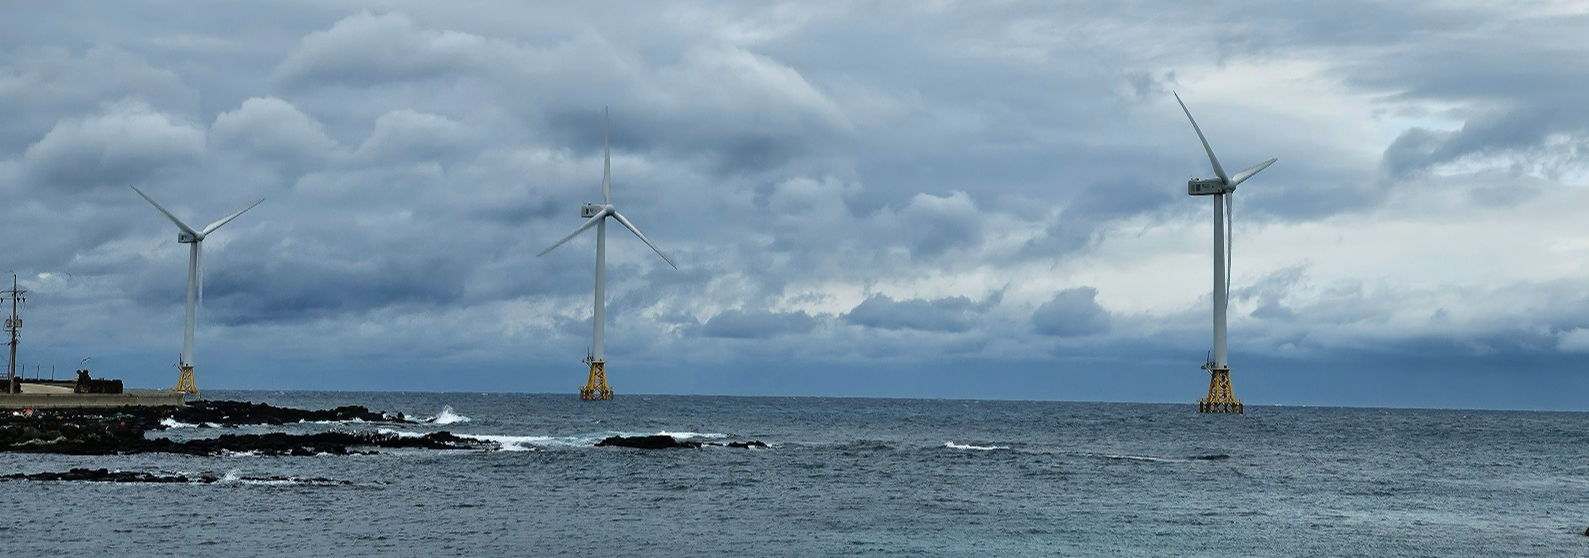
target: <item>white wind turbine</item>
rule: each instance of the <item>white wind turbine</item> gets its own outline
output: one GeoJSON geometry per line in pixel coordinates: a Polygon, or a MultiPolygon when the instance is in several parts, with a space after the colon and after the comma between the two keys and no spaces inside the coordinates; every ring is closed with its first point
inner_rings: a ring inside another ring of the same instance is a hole
{"type": "Polygon", "coordinates": [[[604,321],[605,255],[606,220],[610,217],[629,230],[675,269],[677,265],[620,213],[612,203],[610,192],[610,147],[608,143],[608,115],[605,108],[603,117],[604,169],[602,185],[603,203],[586,203],[581,206],[581,216],[588,219],[584,224],[537,255],[544,255],[593,226],[597,227],[593,332],[594,341],[591,352],[585,360],[591,369],[586,387],[581,390],[581,398],[585,400],[611,400],[612,392],[605,380],[603,335],[604,321]]]}
{"type": "Polygon", "coordinates": [[[131,188],[173,222],[179,229],[178,242],[190,245],[189,254],[183,348],[179,364],[181,372],[176,390],[194,395],[198,394],[193,377],[193,351],[196,314],[196,296],[198,304],[202,304],[202,284],[203,279],[201,243],[207,236],[226,224],[264,201],[263,198],[244,208],[210,224],[201,230],[194,230],[136,187],[131,188]]]}
{"type": "Polygon", "coordinates": [[[1208,397],[1199,401],[1201,412],[1242,412],[1242,402],[1234,397],[1229,378],[1229,367],[1227,357],[1227,314],[1230,285],[1227,253],[1232,246],[1227,214],[1232,208],[1233,194],[1238,185],[1278,161],[1274,157],[1231,176],[1227,175],[1183,101],[1175,94],[1176,99],[1192,124],[1211,162],[1216,178],[1193,178],[1188,183],[1188,193],[1193,196],[1214,195],[1215,217],[1214,229],[1213,348],[1212,357],[1202,366],[1212,374],[1208,397]]]}

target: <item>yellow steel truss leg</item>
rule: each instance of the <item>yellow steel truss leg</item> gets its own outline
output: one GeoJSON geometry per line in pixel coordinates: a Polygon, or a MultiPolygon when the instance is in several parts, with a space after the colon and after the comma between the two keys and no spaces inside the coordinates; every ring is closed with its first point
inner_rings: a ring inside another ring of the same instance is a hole
{"type": "Polygon", "coordinates": [[[580,390],[581,399],[589,401],[594,400],[612,400],[613,394],[606,381],[603,361],[592,360],[590,364],[589,378],[585,387],[580,390]]]}
{"type": "Polygon", "coordinates": [[[1230,413],[1241,414],[1244,410],[1242,400],[1234,397],[1228,368],[1210,368],[1211,378],[1207,397],[1198,399],[1200,413],[1230,413]]]}
{"type": "Polygon", "coordinates": [[[199,397],[199,392],[196,387],[194,379],[193,368],[190,366],[182,366],[180,369],[179,381],[174,391],[186,393],[195,397],[199,397]]]}

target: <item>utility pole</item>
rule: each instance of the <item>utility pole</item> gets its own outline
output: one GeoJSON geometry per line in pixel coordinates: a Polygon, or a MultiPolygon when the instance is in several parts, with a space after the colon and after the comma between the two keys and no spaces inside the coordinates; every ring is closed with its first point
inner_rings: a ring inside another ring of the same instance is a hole
{"type": "Polygon", "coordinates": [[[18,314],[18,305],[26,300],[22,295],[27,291],[19,289],[16,275],[13,273],[13,289],[6,291],[0,291],[0,297],[11,299],[11,314],[5,321],[5,330],[10,333],[9,349],[10,355],[7,376],[7,393],[15,394],[20,392],[20,387],[16,380],[16,359],[19,333],[22,326],[22,321],[18,314]]]}

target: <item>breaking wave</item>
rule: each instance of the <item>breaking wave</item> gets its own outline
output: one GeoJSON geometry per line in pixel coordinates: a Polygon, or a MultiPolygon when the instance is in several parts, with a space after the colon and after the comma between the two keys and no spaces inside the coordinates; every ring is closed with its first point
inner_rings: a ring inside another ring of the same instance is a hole
{"type": "Polygon", "coordinates": [[[716,439],[726,438],[728,435],[721,433],[712,433],[682,432],[673,432],[664,430],[657,433],[657,435],[669,436],[681,440],[693,438],[716,439]]]}
{"type": "Polygon", "coordinates": [[[435,416],[424,420],[424,422],[443,425],[468,422],[473,420],[469,417],[457,414],[450,405],[444,405],[443,409],[435,416]]]}
{"type": "Polygon", "coordinates": [[[946,441],[944,447],[953,449],[985,451],[1000,450],[1007,450],[1011,448],[1005,446],[981,446],[966,444],[958,444],[952,441],[946,441]]]}
{"type": "Polygon", "coordinates": [[[197,428],[198,424],[186,423],[177,421],[168,417],[160,420],[160,424],[165,427],[174,429],[179,428],[197,428]]]}

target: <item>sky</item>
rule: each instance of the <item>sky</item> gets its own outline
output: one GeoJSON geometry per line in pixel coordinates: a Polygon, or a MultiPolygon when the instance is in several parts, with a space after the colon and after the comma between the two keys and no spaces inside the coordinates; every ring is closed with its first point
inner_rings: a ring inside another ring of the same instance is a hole
{"type": "Polygon", "coordinates": [[[1227,170],[1280,159],[1234,194],[1230,361],[1235,392],[1249,404],[1589,410],[1589,168],[1589,7],[1579,2],[1020,2],[439,2],[318,0],[312,2],[13,2],[0,20],[0,261],[27,288],[19,366],[64,377],[80,365],[142,388],[176,384],[188,255],[174,226],[128,187],[141,189],[197,228],[262,198],[266,201],[206,239],[195,361],[199,389],[577,392],[591,332],[595,234],[587,233],[539,258],[536,254],[580,225],[579,204],[601,200],[602,110],[609,110],[613,205],[679,264],[676,270],[619,227],[608,228],[607,377],[616,393],[1192,402],[1207,391],[1212,299],[1213,198],[1186,196],[1186,180],[1213,172],[1172,91],[1184,98],[1227,170]]]}

